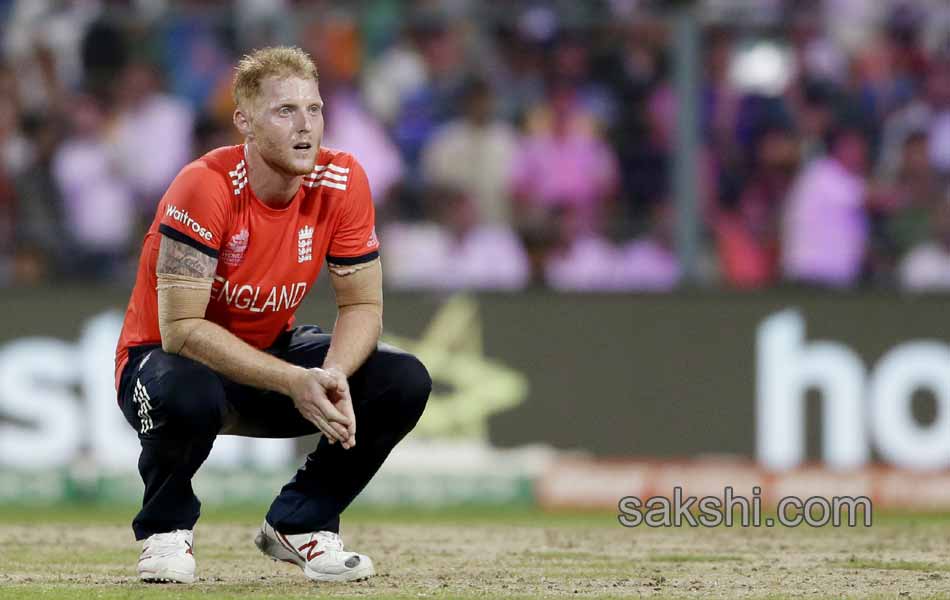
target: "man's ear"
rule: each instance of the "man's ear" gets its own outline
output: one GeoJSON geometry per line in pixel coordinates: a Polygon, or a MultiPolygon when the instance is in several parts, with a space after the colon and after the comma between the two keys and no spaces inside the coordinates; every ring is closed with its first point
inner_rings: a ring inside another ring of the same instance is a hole
{"type": "Polygon", "coordinates": [[[240,108],[236,108],[233,114],[233,122],[235,126],[244,138],[253,139],[253,132],[250,120],[246,114],[240,108]]]}

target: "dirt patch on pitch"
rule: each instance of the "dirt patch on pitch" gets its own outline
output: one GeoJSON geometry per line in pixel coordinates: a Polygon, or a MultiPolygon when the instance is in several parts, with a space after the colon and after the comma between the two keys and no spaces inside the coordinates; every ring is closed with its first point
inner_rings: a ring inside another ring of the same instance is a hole
{"type": "MultiPolygon", "coordinates": [[[[304,580],[298,568],[263,558],[252,545],[254,528],[234,525],[199,525],[195,538],[201,588],[279,595],[310,590],[336,596],[394,595],[502,598],[517,596],[667,596],[702,598],[735,598],[777,595],[784,597],[922,597],[950,594],[950,524],[916,524],[903,523],[862,529],[645,529],[471,525],[352,525],[343,530],[347,546],[372,555],[380,575],[365,582],[316,586],[304,580]]],[[[0,587],[62,585],[140,587],[133,572],[139,549],[126,526],[0,526],[0,587]]]]}

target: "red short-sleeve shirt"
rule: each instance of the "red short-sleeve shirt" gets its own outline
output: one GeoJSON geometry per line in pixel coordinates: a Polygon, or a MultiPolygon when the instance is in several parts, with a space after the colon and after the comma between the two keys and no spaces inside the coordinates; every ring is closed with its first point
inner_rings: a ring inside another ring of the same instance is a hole
{"type": "Polygon", "coordinates": [[[270,346],[281,332],[293,325],[293,313],[316,281],[324,257],[334,264],[356,264],[377,258],[379,245],[374,228],[374,209],[365,172],[350,154],[321,147],[313,170],[286,208],[271,208],[255,197],[249,186],[243,145],[215,149],[182,169],[162,199],[144,242],[135,283],[116,351],[116,381],[127,361],[130,346],[161,343],[157,317],[156,264],[161,235],[187,244],[219,260],[205,317],[220,325],[259,350],[270,346]]]}

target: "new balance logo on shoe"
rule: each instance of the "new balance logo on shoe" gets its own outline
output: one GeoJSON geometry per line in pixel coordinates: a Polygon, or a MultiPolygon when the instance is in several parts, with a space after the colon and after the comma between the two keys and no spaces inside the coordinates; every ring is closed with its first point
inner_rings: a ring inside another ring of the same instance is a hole
{"type": "Polygon", "coordinates": [[[319,556],[325,553],[322,551],[316,551],[316,547],[318,542],[317,538],[310,541],[310,542],[299,547],[298,550],[301,554],[306,550],[308,551],[306,556],[306,560],[310,561],[319,556]]]}

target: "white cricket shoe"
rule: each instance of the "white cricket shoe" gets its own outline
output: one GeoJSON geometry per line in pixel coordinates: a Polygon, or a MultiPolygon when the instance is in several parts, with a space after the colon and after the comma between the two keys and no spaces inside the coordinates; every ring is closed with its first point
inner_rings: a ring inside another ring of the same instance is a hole
{"type": "Polygon", "coordinates": [[[161,582],[194,583],[196,566],[193,551],[193,530],[176,530],[171,532],[154,534],[145,540],[138,564],[138,574],[140,579],[147,582],[161,582]]]}
{"type": "Polygon", "coordinates": [[[255,539],[255,544],[261,552],[275,560],[285,561],[299,566],[307,578],[314,581],[354,581],[364,579],[375,575],[374,564],[368,556],[343,550],[343,542],[338,534],[326,531],[298,534],[281,534],[265,521],[255,539]]]}

